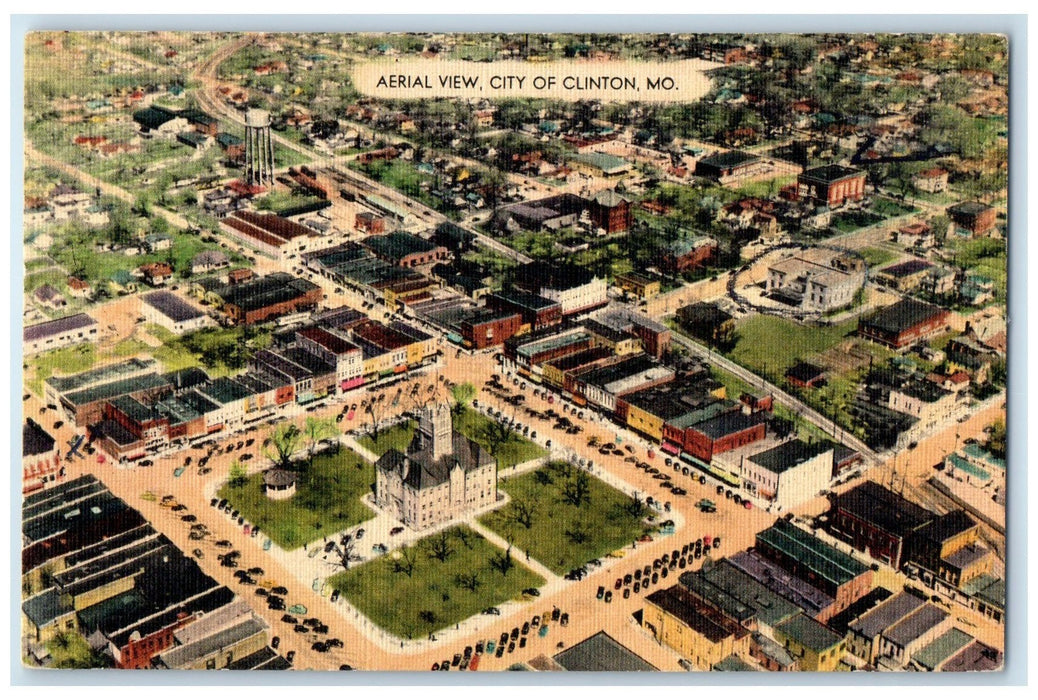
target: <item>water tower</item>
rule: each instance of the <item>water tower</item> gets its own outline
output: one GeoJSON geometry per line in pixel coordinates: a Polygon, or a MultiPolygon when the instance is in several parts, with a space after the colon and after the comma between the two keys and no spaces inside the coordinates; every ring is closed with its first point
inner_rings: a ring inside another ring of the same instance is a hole
{"type": "Polygon", "coordinates": [[[246,112],[245,145],[245,175],[248,183],[254,185],[272,186],[273,182],[273,152],[270,129],[270,116],[267,111],[258,109],[250,109],[246,112]]]}

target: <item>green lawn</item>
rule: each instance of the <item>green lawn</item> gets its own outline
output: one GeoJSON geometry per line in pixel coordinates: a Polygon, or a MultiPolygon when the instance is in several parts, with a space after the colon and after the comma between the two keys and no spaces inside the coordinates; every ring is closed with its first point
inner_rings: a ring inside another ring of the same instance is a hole
{"type": "MultiPolygon", "coordinates": [[[[507,442],[500,446],[494,455],[497,460],[499,469],[505,469],[530,460],[547,456],[548,452],[536,444],[514,433],[513,437],[507,442]]],[[[459,432],[475,440],[489,450],[490,443],[481,436],[481,432],[491,420],[482,414],[474,410],[466,408],[462,413],[455,418],[455,424],[459,432]]]]}
{"type": "Polygon", "coordinates": [[[324,454],[316,456],[312,470],[307,470],[305,461],[298,464],[301,471],[296,493],[290,499],[279,501],[270,500],[261,490],[263,478],[261,472],[251,475],[244,486],[237,487],[225,483],[217,494],[222,498],[227,498],[246,520],[260,527],[277,545],[287,550],[295,549],[307,543],[358,524],[372,517],[374,513],[360,501],[361,496],[370,491],[374,483],[374,467],[351,451],[343,449],[337,454],[324,454]]]}
{"type": "Polygon", "coordinates": [[[394,448],[401,452],[405,452],[412,439],[416,425],[415,421],[409,420],[397,424],[380,432],[377,439],[373,440],[369,435],[362,435],[357,442],[380,457],[389,449],[394,448]]]}
{"type": "MultiPolygon", "coordinates": [[[[392,447],[404,453],[412,438],[417,424],[413,421],[406,421],[380,433],[377,440],[373,441],[367,434],[357,439],[360,444],[380,456],[392,447]]],[[[513,433],[513,437],[498,448],[496,455],[499,469],[504,469],[547,455],[547,451],[536,444],[513,433]]],[[[489,449],[489,442],[482,436],[482,432],[490,420],[482,414],[474,410],[466,408],[462,413],[454,417],[454,426],[459,432],[489,449]]]]}
{"type": "Polygon", "coordinates": [[[882,266],[895,259],[896,255],[889,251],[882,248],[874,247],[867,247],[859,251],[866,263],[873,268],[882,266]]]}
{"type": "Polygon", "coordinates": [[[556,573],[563,574],[578,566],[629,544],[650,529],[641,519],[646,515],[641,509],[630,507],[633,499],[594,477],[587,477],[587,498],[577,507],[564,498],[564,490],[575,483],[580,471],[565,463],[554,462],[535,471],[501,480],[499,486],[513,501],[507,505],[479,518],[481,523],[512,542],[519,551],[526,552],[556,573]],[[533,511],[527,528],[520,511],[531,506],[533,511]]]}
{"type": "Polygon", "coordinates": [[[856,329],[857,321],[853,319],[838,325],[823,327],[805,325],[768,315],[757,315],[744,318],[737,323],[738,340],[729,357],[745,367],[774,380],[781,377],[785,370],[794,364],[797,358],[803,358],[830,348],[856,329]]]}
{"type": "Polygon", "coordinates": [[[544,580],[520,564],[518,555],[513,560],[513,565],[504,575],[490,563],[506,554],[466,526],[457,526],[446,531],[449,552],[445,561],[440,561],[433,553],[434,543],[440,539],[439,533],[421,540],[408,549],[413,565],[409,575],[405,558],[397,551],[330,578],[328,582],[379,627],[400,637],[417,639],[466,619],[486,608],[518,597],[525,588],[542,586],[544,580]],[[458,576],[476,576],[466,586],[458,576]]]}
{"type": "Polygon", "coordinates": [[[96,346],[91,343],[83,343],[38,355],[26,361],[27,367],[26,376],[32,373],[33,378],[29,383],[30,388],[38,395],[42,395],[42,383],[56,372],[62,375],[73,374],[87,370],[93,367],[97,360],[97,353],[96,346]]]}

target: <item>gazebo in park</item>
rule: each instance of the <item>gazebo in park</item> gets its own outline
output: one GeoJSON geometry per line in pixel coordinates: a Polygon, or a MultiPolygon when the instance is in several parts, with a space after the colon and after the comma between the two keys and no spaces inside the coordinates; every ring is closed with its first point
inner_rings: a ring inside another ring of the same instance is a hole
{"type": "Polygon", "coordinates": [[[297,475],[293,472],[275,468],[267,470],[264,474],[264,486],[267,497],[273,500],[283,500],[291,497],[296,491],[296,485],[297,475]]]}

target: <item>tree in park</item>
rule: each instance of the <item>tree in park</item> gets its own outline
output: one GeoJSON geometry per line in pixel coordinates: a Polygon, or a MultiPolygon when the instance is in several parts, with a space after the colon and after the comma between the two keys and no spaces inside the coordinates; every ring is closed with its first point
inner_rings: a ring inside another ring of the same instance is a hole
{"type": "Polygon", "coordinates": [[[579,545],[585,543],[590,540],[591,535],[586,525],[580,522],[575,522],[572,526],[564,532],[571,543],[579,545]]]}
{"type": "Polygon", "coordinates": [[[506,551],[496,553],[491,557],[490,562],[491,567],[499,572],[504,576],[507,576],[508,572],[516,565],[511,555],[511,543],[506,551]]]}
{"type": "Polygon", "coordinates": [[[451,396],[453,400],[452,412],[455,416],[460,415],[476,396],[477,391],[475,387],[472,383],[466,382],[453,385],[450,390],[451,396]]]}
{"type": "Polygon", "coordinates": [[[579,507],[586,502],[590,502],[590,479],[585,472],[578,472],[575,477],[564,485],[562,495],[565,502],[574,506],[579,507]]]}
{"type": "Polygon", "coordinates": [[[451,545],[450,533],[446,530],[442,530],[430,540],[430,556],[436,559],[444,564],[447,560],[455,551],[451,545]]]}
{"type": "Polygon", "coordinates": [[[311,416],[307,416],[303,429],[303,433],[306,437],[308,445],[308,467],[312,469],[317,444],[322,440],[336,436],[338,431],[336,429],[334,419],[311,416]]]}
{"type": "Polygon", "coordinates": [[[303,434],[296,425],[289,423],[282,423],[273,430],[264,444],[263,454],[277,466],[286,469],[290,467],[292,455],[297,451],[303,434]]]}
{"type": "Polygon", "coordinates": [[[394,572],[406,574],[410,579],[414,570],[417,558],[417,553],[416,549],[405,545],[396,551],[399,556],[394,555],[393,566],[394,572]]]}
{"type": "Polygon", "coordinates": [[[246,485],[248,480],[248,476],[245,468],[240,461],[236,460],[231,464],[229,471],[228,485],[234,488],[240,488],[246,485]]]}
{"type": "Polygon", "coordinates": [[[515,438],[515,434],[503,421],[497,420],[488,420],[480,430],[479,435],[480,440],[486,443],[486,446],[491,455],[497,456],[500,449],[509,443],[515,438]]]}
{"type": "Polygon", "coordinates": [[[456,584],[474,593],[481,587],[482,583],[477,572],[460,573],[456,577],[456,584]]]}
{"type": "Polygon", "coordinates": [[[339,563],[345,570],[349,570],[349,564],[353,556],[356,546],[356,541],[349,535],[344,535],[340,541],[334,545],[333,550],[337,558],[339,563]]]}
{"type": "Polygon", "coordinates": [[[536,503],[525,499],[517,498],[512,501],[511,508],[511,519],[527,529],[531,529],[536,511],[536,503]]]}
{"type": "Polygon", "coordinates": [[[379,435],[381,431],[380,425],[383,418],[385,417],[389,402],[386,399],[385,393],[381,393],[376,396],[370,396],[361,401],[361,407],[368,418],[367,423],[367,433],[372,441],[377,441],[379,435]]]}

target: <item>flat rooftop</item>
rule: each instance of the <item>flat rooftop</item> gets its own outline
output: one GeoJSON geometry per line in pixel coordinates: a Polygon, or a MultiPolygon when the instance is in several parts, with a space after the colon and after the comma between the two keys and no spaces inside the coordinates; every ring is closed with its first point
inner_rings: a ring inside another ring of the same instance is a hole
{"type": "Polygon", "coordinates": [[[190,304],[172,292],[163,290],[159,290],[142,296],[142,302],[155,309],[175,323],[180,323],[196,319],[205,316],[202,310],[190,304]]]}
{"type": "Polygon", "coordinates": [[[23,342],[28,343],[82,329],[88,328],[97,324],[93,318],[84,313],[80,313],[25,327],[23,331],[23,342]]]}

